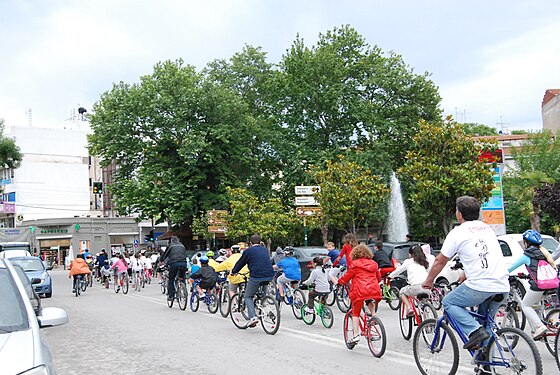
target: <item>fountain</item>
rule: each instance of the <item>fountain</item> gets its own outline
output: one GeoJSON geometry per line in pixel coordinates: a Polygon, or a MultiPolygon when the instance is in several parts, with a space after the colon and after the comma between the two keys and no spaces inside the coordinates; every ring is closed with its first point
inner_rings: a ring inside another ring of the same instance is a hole
{"type": "Polygon", "coordinates": [[[402,242],[406,240],[405,237],[408,232],[408,226],[404,203],[403,201],[400,182],[393,171],[391,178],[390,189],[391,187],[391,192],[389,204],[388,223],[387,227],[388,231],[388,242],[402,242]]]}

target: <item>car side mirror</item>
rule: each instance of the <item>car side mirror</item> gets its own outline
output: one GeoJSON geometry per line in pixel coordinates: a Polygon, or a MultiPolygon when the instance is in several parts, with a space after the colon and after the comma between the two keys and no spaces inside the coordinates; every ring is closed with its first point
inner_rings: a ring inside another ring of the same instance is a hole
{"type": "Polygon", "coordinates": [[[68,316],[65,310],[55,307],[47,307],[42,309],[40,315],[37,316],[38,321],[40,328],[43,328],[65,324],[68,322],[68,316]]]}
{"type": "Polygon", "coordinates": [[[31,284],[39,284],[41,283],[41,279],[39,278],[33,278],[29,281],[31,281],[31,284]]]}

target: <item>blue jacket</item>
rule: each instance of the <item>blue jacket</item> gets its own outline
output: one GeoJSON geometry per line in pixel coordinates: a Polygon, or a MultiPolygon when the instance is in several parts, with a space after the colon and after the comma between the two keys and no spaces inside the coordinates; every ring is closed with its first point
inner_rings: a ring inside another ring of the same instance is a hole
{"type": "Polygon", "coordinates": [[[284,271],[284,276],[292,280],[301,280],[301,269],[298,262],[295,258],[291,257],[286,257],[277,264],[278,267],[284,271]]]}
{"type": "MultiPolygon", "coordinates": [[[[339,255],[340,254],[340,250],[334,249],[332,250],[330,250],[327,255],[328,255],[331,261],[331,263],[334,263],[336,259],[339,255]]],[[[339,262],[338,264],[342,266],[346,266],[346,259],[344,258],[342,258],[339,262]]]]}
{"type": "Polygon", "coordinates": [[[232,269],[232,273],[236,274],[246,265],[248,266],[251,277],[258,279],[272,279],[274,275],[274,270],[272,266],[268,249],[266,247],[259,245],[255,245],[244,250],[241,256],[232,269]]]}

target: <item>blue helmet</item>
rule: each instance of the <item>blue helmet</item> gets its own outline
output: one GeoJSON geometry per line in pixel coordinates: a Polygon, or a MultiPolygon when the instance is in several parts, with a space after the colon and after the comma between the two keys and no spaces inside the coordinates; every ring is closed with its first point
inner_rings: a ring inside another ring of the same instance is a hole
{"type": "Polygon", "coordinates": [[[523,234],[523,239],[526,241],[536,245],[541,245],[543,242],[542,236],[535,230],[531,229],[526,231],[523,234]]]}
{"type": "Polygon", "coordinates": [[[200,258],[200,262],[203,263],[208,263],[209,259],[207,256],[201,256],[200,258]]]}

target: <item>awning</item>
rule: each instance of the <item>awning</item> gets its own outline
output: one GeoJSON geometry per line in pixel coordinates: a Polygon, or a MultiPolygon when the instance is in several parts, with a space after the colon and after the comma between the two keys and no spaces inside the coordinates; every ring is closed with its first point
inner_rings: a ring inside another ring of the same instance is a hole
{"type": "Polygon", "coordinates": [[[37,236],[36,239],[39,240],[59,239],[69,239],[73,237],[72,235],[55,235],[51,236],[37,236]]]}
{"type": "Polygon", "coordinates": [[[137,232],[111,232],[107,234],[110,236],[137,236],[140,234],[137,232]]]}

